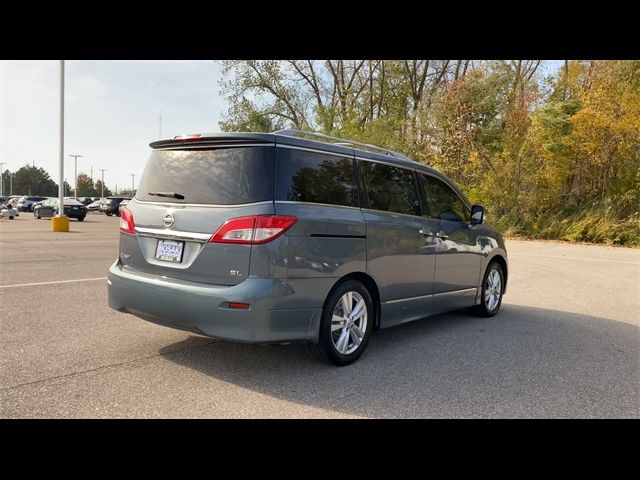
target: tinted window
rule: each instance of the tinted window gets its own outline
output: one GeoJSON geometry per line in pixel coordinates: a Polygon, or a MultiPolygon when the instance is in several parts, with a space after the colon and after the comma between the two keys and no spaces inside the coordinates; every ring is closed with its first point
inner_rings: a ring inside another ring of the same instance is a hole
{"type": "Polygon", "coordinates": [[[402,168],[379,163],[363,162],[363,168],[369,208],[386,211],[414,215],[420,215],[420,209],[412,171],[402,168]]]}
{"type": "Polygon", "coordinates": [[[440,180],[428,175],[420,175],[421,179],[421,183],[427,208],[428,216],[444,220],[466,222],[470,220],[470,212],[464,203],[460,198],[450,187],[440,180]]]}
{"type": "Polygon", "coordinates": [[[325,154],[286,148],[278,148],[277,169],[276,200],[297,201],[348,206],[358,206],[358,197],[353,159],[325,154]]]}
{"type": "Polygon", "coordinates": [[[273,200],[274,146],[260,147],[221,148],[209,150],[157,150],[152,153],[141,179],[135,198],[146,201],[181,203],[219,204],[223,205],[240,204],[273,200]],[[179,199],[150,195],[154,192],[173,192],[184,195],[184,199],[179,199]]]}

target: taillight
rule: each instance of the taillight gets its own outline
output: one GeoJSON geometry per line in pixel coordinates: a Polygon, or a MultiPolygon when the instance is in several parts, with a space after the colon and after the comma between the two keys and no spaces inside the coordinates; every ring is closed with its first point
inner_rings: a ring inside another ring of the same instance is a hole
{"type": "Polygon", "coordinates": [[[131,211],[127,207],[123,207],[120,213],[120,231],[124,233],[132,234],[136,234],[134,218],[131,211]]]}
{"type": "Polygon", "coordinates": [[[295,224],[298,218],[290,216],[268,215],[240,217],[228,220],[215,232],[209,241],[215,243],[263,244],[273,240],[282,234],[288,229],[295,224]]]}

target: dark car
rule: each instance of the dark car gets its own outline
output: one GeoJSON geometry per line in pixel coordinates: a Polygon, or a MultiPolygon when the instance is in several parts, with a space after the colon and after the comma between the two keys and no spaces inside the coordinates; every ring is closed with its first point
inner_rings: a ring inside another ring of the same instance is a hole
{"type": "MultiPolygon", "coordinates": [[[[58,214],[59,210],[59,199],[55,198],[49,198],[34,208],[34,217],[38,219],[43,218],[49,218],[58,214]]],[[[76,200],[72,199],[64,199],[64,213],[67,217],[76,219],[81,222],[85,219],[87,212],[87,207],[76,200]]]]}
{"type": "Polygon", "coordinates": [[[108,216],[113,216],[111,215],[115,214],[120,217],[120,212],[119,207],[120,203],[125,200],[131,200],[127,197],[108,197],[101,200],[101,205],[100,203],[99,211],[104,213],[108,216]]]}
{"type": "Polygon", "coordinates": [[[16,204],[16,208],[20,211],[29,211],[29,212],[33,211],[34,205],[36,202],[40,202],[49,198],[45,196],[24,196],[18,200],[16,204]]]}
{"type": "Polygon", "coordinates": [[[120,253],[108,273],[109,306],[161,325],[230,340],[259,343],[307,342],[314,354],[339,366],[354,362],[365,349],[372,332],[454,309],[471,308],[480,316],[489,317],[498,313],[508,280],[507,252],[502,234],[486,222],[483,206],[472,204],[448,177],[436,170],[390,150],[338,138],[290,130],[267,133],[220,133],[179,137],[153,142],[151,154],[134,198],[123,208],[120,220],[120,253]]]}

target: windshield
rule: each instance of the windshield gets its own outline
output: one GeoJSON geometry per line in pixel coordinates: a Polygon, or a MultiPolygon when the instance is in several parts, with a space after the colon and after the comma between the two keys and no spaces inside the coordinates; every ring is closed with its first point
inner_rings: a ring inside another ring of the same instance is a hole
{"type": "Polygon", "coordinates": [[[240,147],[220,148],[209,150],[159,150],[152,153],[141,179],[135,198],[141,200],[155,202],[188,203],[226,205],[241,204],[273,200],[274,168],[274,146],[260,146],[258,147],[240,147]]]}

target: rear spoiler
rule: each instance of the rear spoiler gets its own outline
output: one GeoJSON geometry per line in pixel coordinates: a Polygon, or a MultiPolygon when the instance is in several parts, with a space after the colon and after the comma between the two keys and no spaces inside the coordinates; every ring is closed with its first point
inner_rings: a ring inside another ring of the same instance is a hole
{"type": "Polygon", "coordinates": [[[225,146],[249,144],[271,144],[275,143],[275,135],[262,133],[217,133],[215,134],[204,134],[182,135],[167,139],[158,140],[149,144],[151,148],[155,149],[172,148],[201,148],[211,146],[225,146]]]}

